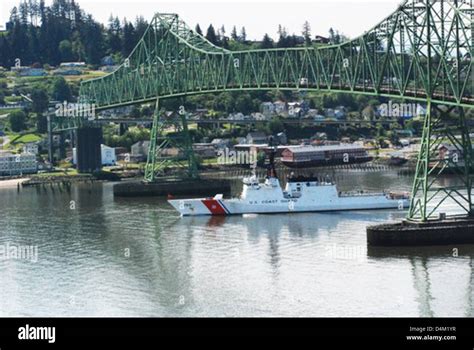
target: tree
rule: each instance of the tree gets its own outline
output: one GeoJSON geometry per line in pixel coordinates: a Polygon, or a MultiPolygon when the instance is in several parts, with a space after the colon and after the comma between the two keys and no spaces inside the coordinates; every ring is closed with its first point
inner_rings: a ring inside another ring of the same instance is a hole
{"type": "Polygon", "coordinates": [[[246,42],[247,38],[246,30],[245,27],[243,27],[241,28],[240,37],[240,41],[244,43],[246,42]]]}
{"type": "Polygon", "coordinates": [[[72,43],[68,40],[64,40],[59,43],[59,48],[60,56],[62,61],[72,61],[73,59],[72,43]]]}
{"type": "Polygon", "coordinates": [[[132,23],[125,21],[124,22],[123,31],[122,50],[122,54],[125,58],[126,57],[131,53],[136,44],[135,40],[135,38],[136,40],[135,29],[132,23]]]}
{"type": "Polygon", "coordinates": [[[40,114],[44,112],[48,107],[49,102],[49,98],[47,93],[45,89],[36,87],[32,90],[31,94],[32,104],[32,111],[35,113],[40,114]]]}
{"type": "Polygon", "coordinates": [[[37,114],[36,119],[36,129],[38,133],[42,133],[42,134],[47,132],[47,127],[48,127],[47,123],[47,119],[46,115],[42,114],[37,114]]]}
{"type": "Polygon", "coordinates": [[[249,94],[239,94],[235,102],[235,107],[237,111],[242,113],[246,115],[251,113],[252,111],[253,113],[253,102],[249,94]]]}
{"type": "Polygon", "coordinates": [[[89,15],[86,21],[87,25],[86,27],[87,29],[83,35],[83,42],[85,42],[85,50],[86,60],[92,64],[99,64],[101,59],[105,55],[104,46],[104,35],[102,26],[98,23],[93,20],[91,15],[89,15]]]}
{"type": "Polygon", "coordinates": [[[72,97],[71,89],[66,81],[63,77],[57,77],[54,81],[52,87],[52,91],[51,95],[53,99],[53,100],[61,102],[66,101],[71,101],[72,97]]]}
{"type": "Polygon", "coordinates": [[[273,134],[275,134],[284,131],[284,125],[281,120],[277,118],[273,118],[268,124],[268,133],[273,134]]]}
{"type": "Polygon", "coordinates": [[[234,25],[231,32],[231,39],[235,41],[238,41],[239,40],[237,32],[236,26],[234,25]]]}
{"type": "Polygon", "coordinates": [[[110,16],[109,21],[109,26],[107,31],[107,35],[108,53],[116,53],[121,51],[122,47],[122,41],[121,34],[122,30],[120,22],[118,18],[117,17],[113,18],[114,17],[110,16]]]}
{"type": "Polygon", "coordinates": [[[148,23],[144,18],[143,16],[140,16],[136,18],[135,25],[135,30],[136,34],[135,41],[134,39],[135,44],[141,39],[145,32],[148,27],[148,23]]]}
{"type": "Polygon", "coordinates": [[[22,111],[16,111],[9,114],[9,121],[11,130],[15,132],[19,132],[26,129],[26,122],[27,118],[26,114],[22,111]]]}
{"type": "Polygon", "coordinates": [[[207,30],[206,37],[207,40],[216,45],[218,42],[214,27],[212,26],[214,25],[210,24],[207,30]]]}
{"type": "Polygon", "coordinates": [[[197,33],[202,36],[203,34],[203,33],[199,25],[200,24],[196,24],[195,30],[196,32],[197,33]]]}
{"type": "Polygon", "coordinates": [[[74,59],[78,61],[82,61],[85,60],[85,49],[80,37],[80,35],[77,31],[73,33],[72,38],[72,51],[74,59]]]}
{"type": "Polygon", "coordinates": [[[267,33],[266,33],[263,38],[261,43],[260,46],[261,49],[266,49],[273,48],[274,44],[272,39],[271,39],[267,33]]]}
{"type": "Polygon", "coordinates": [[[329,39],[332,44],[335,44],[335,32],[333,28],[331,27],[329,30],[329,39]]]}
{"type": "Polygon", "coordinates": [[[311,43],[311,29],[310,25],[308,21],[305,21],[303,25],[303,29],[302,34],[305,40],[305,43],[308,47],[311,43]]]}
{"type": "Polygon", "coordinates": [[[6,38],[7,37],[2,35],[1,37],[0,35],[0,66],[2,66],[7,67],[12,65],[12,59],[11,54],[12,56],[12,51],[9,42],[6,38]]]}
{"type": "Polygon", "coordinates": [[[288,47],[288,35],[286,29],[280,25],[279,25],[278,29],[279,39],[277,43],[277,47],[279,48],[288,47]]]}

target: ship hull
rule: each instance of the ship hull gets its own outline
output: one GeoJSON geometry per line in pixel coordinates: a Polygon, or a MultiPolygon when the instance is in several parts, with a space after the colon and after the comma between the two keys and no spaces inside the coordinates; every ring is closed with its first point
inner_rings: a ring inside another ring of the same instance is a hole
{"type": "Polygon", "coordinates": [[[245,201],[238,199],[217,199],[213,198],[187,199],[181,200],[179,199],[167,200],[182,216],[192,216],[213,215],[218,216],[252,214],[278,214],[291,213],[314,212],[348,211],[353,210],[403,209],[408,208],[409,204],[408,199],[390,199],[384,196],[362,196],[360,197],[345,197],[331,203],[319,204],[296,199],[268,199],[261,202],[253,201],[245,201]]]}

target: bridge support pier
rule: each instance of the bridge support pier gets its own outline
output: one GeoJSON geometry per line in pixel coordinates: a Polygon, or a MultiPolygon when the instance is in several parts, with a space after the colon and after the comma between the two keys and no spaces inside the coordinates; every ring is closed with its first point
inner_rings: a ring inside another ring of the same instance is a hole
{"type": "Polygon", "coordinates": [[[82,127],[77,129],[76,134],[76,149],[77,169],[79,173],[91,173],[95,171],[99,171],[101,168],[101,154],[102,132],[102,128],[98,127],[82,127]]]}
{"type": "Polygon", "coordinates": [[[172,118],[168,119],[163,117],[159,104],[159,98],[156,101],[153,119],[153,123],[150,137],[150,141],[144,179],[147,182],[154,182],[157,177],[157,173],[162,173],[168,166],[176,166],[184,169],[188,178],[198,178],[197,167],[197,163],[192,146],[192,141],[190,136],[185,111],[181,112],[181,107],[178,119],[172,118]],[[181,155],[172,156],[166,153],[166,148],[174,147],[180,151],[181,155]],[[173,136],[164,135],[164,130],[170,127],[174,127],[176,131],[173,136]]]}
{"type": "Polygon", "coordinates": [[[473,208],[471,195],[472,189],[472,147],[465,115],[463,108],[435,108],[428,100],[427,113],[424,121],[423,132],[413,185],[412,196],[408,219],[412,221],[426,222],[431,219],[446,216],[440,210],[441,205],[447,200],[451,201],[459,213],[469,216],[473,215],[473,208]],[[450,174],[454,176],[447,180],[440,177],[445,174],[450,174]]]}
{"type": "Polygon", "coordinates": [[[429,100],[423,128],[423,133],[413,186],[411,202],[407,219],[397,223],[372,226],[367,228],[367,241],[370,246],[403,246],[426,245],[474,244],[474,213],[472,201],[473,167],[472,147],[464,109],[457,107],[446,108],[434,107],[429,100]],[[450,201],[450,216],[441,210],[443,203],[450,201]],[[441,177],[448,173],[450,177],[441,177]]]}

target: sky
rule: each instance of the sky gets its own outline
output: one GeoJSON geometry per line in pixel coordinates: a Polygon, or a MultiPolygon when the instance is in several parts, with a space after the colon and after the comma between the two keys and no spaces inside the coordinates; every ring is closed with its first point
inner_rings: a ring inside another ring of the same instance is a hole
{"type": "MultiPolygon", "coordinates": [[[[224,25],[226,30],[226,35],[230,35],[231,28],[236,25],[239,31],[245,25],[248,40],[260,40],[266,32],[273,38],[277,38],[278,24],[285,26],[289,34],[301,34],[303,24],[306,20],[310,23],[313,36],[317,34],[327,36],[328,31],[331,27],[352,38],[362,34],[394,11],[402,0],[298,0],[294,1],[268,0],[209,0],[198,1],[182,0],[136,0],[132,1],[116,0],[76,0],[80,7],[100,22],[107,23],[110,15],[117,16],[121,19],[133,20],[140,15],[149,21],[155,12],[168,13],[177,13],[193,29],[198,22],[204,31],[211,22],[217,29],[224,25]]],[[[18,5],[21,0],[0,0],[0,26],[5,24],[8,19],[11,8],[18,5]]],[[[46,0],[47,5],[53,0],[46,0]]]]}

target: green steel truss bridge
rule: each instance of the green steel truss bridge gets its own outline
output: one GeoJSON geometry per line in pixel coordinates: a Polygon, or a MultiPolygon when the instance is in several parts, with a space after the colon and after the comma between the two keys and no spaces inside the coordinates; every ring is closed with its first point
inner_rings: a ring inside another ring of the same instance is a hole
{"type": "MultiPolygon", "coordinates": [[[[261,90],[325,91],[361,94],[421,102],[427,105],[427,113],[424,119],[423,135],[413,187],[409,219],[425,221],[440,213],[443,203],[449,199],[465,214],[474,214],[471,197],[472,181],[470,173],[472,165],[472,150],[466,113],[474,106],[474,75],[472,61],[474,43],[473,0],[405,0],[394,12],[374,27],[358,37],[343,44],[260,50],[231,51],[215,46],[193,30],[176,14],[156,14],[145,33],[129,56],[116,71],[106,76],[82,82],[80,90],[80,102],[94,103],[97,111],[129,105],[155,102],[156,106],[145,176],[145,180],[153,181],[158,170],[167,166],[168,162],[160,157],[160,151],[174,142],[170,137],[163,137],[162,132],[169,123],[163,118],[159,108],[160,99],[226,91],[261,90]],[[440,158],[437,150],[443,142],[451,143],[462,156],[462,161],[448,157],[440,158]],[[441,186],[437,180],[447,169],[456,174],[460,181],[454,186],[441,186]],[[448,116],[453,114],[457,123],[447,123],[448,116]]],[[[196,165],[187,128],[186,113],[181,113],[180,118],[172,122],[184,137],[184,142],[180,142],[188,161],[188,169],[191,175],[196,175],[196,165]]],[[[82,121],[56,118],[56,129],[81,126],[82,121]]]]}

